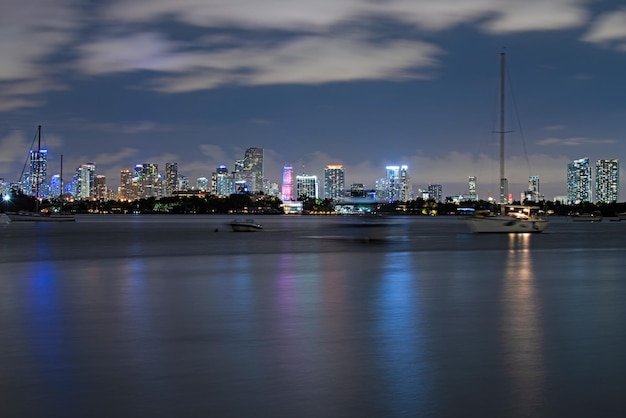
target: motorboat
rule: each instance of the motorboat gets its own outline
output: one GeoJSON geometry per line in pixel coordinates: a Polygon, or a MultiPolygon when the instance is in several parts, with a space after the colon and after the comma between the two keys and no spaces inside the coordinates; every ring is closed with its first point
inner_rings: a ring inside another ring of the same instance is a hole
{"type": "Polygon", "coordinates": [[[234,232],[248,232],[259,231],[263,229],[263,227],[261,224],[255,223],[253,219],[236,219],[229,224],[234,232]]]}
{"type": "Polygon", "coordinates": [[[529,233],[542,232],[548,227],[549,223],[540,208],[535,206],[508,205],[504,207],[504,214],[497,215],[483,214],[479,214],[469,217],[465,220],[471,231],[475,233],[529,233]]]}

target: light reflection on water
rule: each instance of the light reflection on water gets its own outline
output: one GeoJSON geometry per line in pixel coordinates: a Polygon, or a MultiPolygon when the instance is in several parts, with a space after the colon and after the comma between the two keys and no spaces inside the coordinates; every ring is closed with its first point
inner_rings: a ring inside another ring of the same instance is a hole
{"type": "Polygon", "coordinates": [[[169,223],[161,239],[160,224],[151,218],[147,225],[137,220],[123,225],[15,226],[1,236],[0,323],[0,401],[10,417],[69,416],[382,416],[589,416],[594,409],[612,417],[622,409],[621,392],[625,380],[626,318],[622,226],[602,226],[605,235],[583,248],[590,226],[576,225],[575,231],[557,223],[546,235],[474,236],[452,223],[439,232],[434,221],[401,224],[393,238],[379,243],[336,239],[332,225],[315,239],[316,222],[307,219],[304,230],[288,230],[289,219],[280,218],[280,230],[273,231],[270,219],[262,235],[214,233],[214,223],[169,223]],[[94,230],[116,237],[115,245],[85,240],[94,230]],[[586,404],[576,394],[587,393],[586,404]],[[22,240],[20,231],[31,234],[22,240]]]}

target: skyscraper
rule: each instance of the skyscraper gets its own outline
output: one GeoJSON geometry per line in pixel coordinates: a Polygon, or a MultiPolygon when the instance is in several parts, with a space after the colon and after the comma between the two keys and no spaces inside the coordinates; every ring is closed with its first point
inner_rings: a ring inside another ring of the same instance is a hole
{"type": "Polygon", "coordinates": [[[125,201],[130,201],[134,199],[133,190],[133,184],[131,172],[129,169],[122,169],[120,172],[120,177],[119,196],[120,200],[125,201]]]}
{"type": "Polygon", "coordinates": [[[431,184],[433,185],[428,185],[428,189],[427,187],[429,198],[434,200],[437,202],[441,203],[442,201],[442,186],[438,184],[431,184]]]}
{"type": "Polygon", "coordinates": [[[173,192],[177,190],[178,186],[178,164],[174,162],[170,162],[165,164],[165,196],[172,196],[173,192]]]}
{"type": "Polygon", "coordinates": [[[525,196],[526,200],[534,202],[538,202],[544,199],[540,192],[540,184],[539,177],[535,175],[536,176],[529,176],[528,186],[528,190],[525,196]]]}
{"type": "Polygon", "coordinates": [[[252,175],[246,176],[245,180],[251,182],[247,185],[250,191],[255,193],[262,190],[262,182],[264,175],[263,159],[264,155],[262,148],[248,148],[245,152],[243,162],[243,171],[246,172],[252,173],[252,175]]]}
{"type": "Polygon", "coordinates": [[[212,193],[219,196],[228,196],[233,193],[233,183],[232,176],[225,165],[220,165],[212,175],[212,193]]]}
{"type": "Polygon", "coordinates": [[[293,173],[293,168],[290,164],[283,167],[283,176],[281,194],[281,199],[283,202],[294,201],[293,194],[294,182],[293,173]]]}
{"type": "Polygon", "coordinates": [[[94,197],[96,200],[103,201],[107,200],[107,193],[106,176],[102,175],[96,175],[94,179],[94,197]]]}
{"type": "Polygon", "coordinates": [[[591,202],[591,173],[589,161],[589,158],[584,158],[575,160],[568,164],[567,175],[567,204],[578,204],[584,202],[591,202]]]}
{"type": "Polygon", "coordinates": [[[91,199],[95,197],[95,177],[96,167],[94,161],[89,163],[83,164],[76,169],[76,182],[74,186],[74,196],[79,199],[91,199]]]}
{"type": "Polygon", "coordinates": [[[47,194],[45,188],[47,181],[47,156],[48,152],[47,149],[30,150],[30,163],[29,190],[31,196],[44,196],[47,194]]]}
{"type": "Polygon", "coordinates": [[[477,180],[476,176],[469,176],[468,181],[468,188],[469,200],[478,200],[477,187],[477,180]]]}
{"type": "Polygon", "coordinates": [[[616,159],[601,159],[596,162],[596,203],[617,203],[619,196],[619,161],[616,159]]]}
{"type": "Polygon", "coordinates": [[[410,179],[408,175],[408,165],[403,165],[401,166],[386,166],[386,177],[377,182],[377,193],[380,198],[388,202],[392,202],[397,201],[404,202],[411,199],[411,190],[410,179]]]}
{"type": "Polygon", "coordinates": [[[345,187],[344,169],[342,165],[327,165],[324,174],[324,198],[329,199],[338,200],[344,197],[345,187]]]}
{"type": "Polygon", "coordinates": [[[319,184],[317,176],[313,175],[304,175],[296,175],[296,192],[297,200],[299,200],[303,197],[319,198],[319,184]]]}

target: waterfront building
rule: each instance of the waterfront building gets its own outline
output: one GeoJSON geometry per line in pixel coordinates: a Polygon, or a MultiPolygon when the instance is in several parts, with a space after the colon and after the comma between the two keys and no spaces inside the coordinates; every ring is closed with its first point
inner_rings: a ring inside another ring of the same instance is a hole
{"type": "Polygon", "coordinates": [[[62,190],[61,179],[60,175],[56,174],[51,177],[50,181],[49,190],[49,197],[60,197],[62,194],[62,190]]]}
{"type": "Polygon", "coordinates": [[[85,164],[80,165],[76,170],[74,185],[74,198],[86,200],[95,198],[95,180],[96,166],[94,162],[90,162],[85,164]]]}
{"type": "Polygon", "coordinates": [[[567,173],[567,204],[578,204],[584,202],[591,202],[591,172],[589,158],[583,158],[581,159],[575,160],[568,164],[567,173]]]}
{"type": "Polygon", "coordinates": [[[595,172],[596,184],[595,188],[596,192],[595,198],[596,203],[617,203],[619,196],[619,161],[616,159],[601,159],[596,162],[596,174],[595,172]]]}
{"type": "Polygon", "coordinates": [[[522,195],[522,202],[524,200],[537,203],[544,200],[544,196],[540,192],[540,182],[538,176],[534,175],[535,176],[529,176],[528,187],[527,191],[522,195]]]}
{"type": "Polygon", "coordinates": [[[360,183],[353,183],[350,187],[350,196],[353,197],[365,197],[366,195],[365,188],[364,184],[360,183]]]}
{"type": "Polygon", "coordinates": [[[324,198],[337,201],[343,198],[345,193],[345,175],[343,165],[327,165],[324,172],[324,198]]]}
{"type": "Polygon", "coordinates": [[[412,199],[412,194],[409,175],[408,177],[408,165],[402,165],[400,166],[386,166],[386,177],[377,181],[377,197],[382,200],[389,202],[394,202],[396,201],[405,202],[412,199]]]}
{"type": "Polygon", "coordinates": [[[311,175],[302,174],[296,176],[296,200],[300,200],[303,198],[308,197],[317,199],[319,196],[319,185],[317,176],[311,175]]]}
{"type": "Polygon", "coordinates": [[[200,191],[205,192],[208,190],[209,190],[209,180],[205,177],[201,177],[196,179],[196,189],[200,191]]]}
{"type": "Polygon", "coordinates": [[[442,202],[442,186],[439,184],[429,184],[427,188],[428,194],[428,198],[440,203],[442,202]]]}
{"type": "Polygon", "coordinates": [[[133,193],[133,182],[131,172],[129,169],[122,169],[120,172],[119,200],[123,201],[129,201],[134,200],[135,197],[133,193]]]}
{"type": "Polygon", "coordinates": [[[150,163],[145,163],[141,165],[140,185],[141,195],[142,198],[149,198],[153,197],[157,198],[162,195],[161,180],[158,171],[158,164],[150,163]]]}
{"type": "Polygon", "coordinates": [[[477,177],[475,176],[469,176],[468,179],[468,192],[469,200],[476,201],[478,200],[477,185],[477,177]]]}
{"type": "Polygon", "coordinates": [[[248,148],[245,152],[243,160],[236,160],[235,165],[235,169],[233,179],[237,186],[235,191],[240,190],[245,190],[246,192],[257,193],[263,190],[263,148],[248,148]]]}
{"type": "Polygon", "coordinates": [[[212,179],[211,192],[218,196],[228,196],[233,193],[233,177],[225,165],[220,165],[212,175],[212,179]]]}
{"type": "Polygon", "coordinates": [[[47,149],[30,150],[30,167],[29,183],[28,187],[29,191],[28,195],[39,197],[45,197],[47,194],[46,188],[47,180],[47,157],[48,153],[47,149]]]}
{"type": "Polygon", "coordinates": [[[107,189],[106,180],[106,176],[102,175],[96,175],[94,179],[94,197],[96,200],[103,201],[107,200],[107,194],[108,196],[107,189]]]}
{"type": "Polygon", "coordinates": [[[290,165],[285,165],[283,169],[283,175],[281,193],[281,200],[284,202],[293,201],[294,199],[293,195],[294,189],[293,167],[290,165]]]}
{"type": "Polygon", "coordinates": [[[189,181],[188,177],[183,175],[179,175],[178,182],[178,190],[181,191],[185,191],[189,190],[189,181]]]}
{"type": "Polygon", "coordinates": [[[165,164],[165,195],[170,196],[177,190],[178,184],[178,164],[175,162],[169,162],[165,164]]]}

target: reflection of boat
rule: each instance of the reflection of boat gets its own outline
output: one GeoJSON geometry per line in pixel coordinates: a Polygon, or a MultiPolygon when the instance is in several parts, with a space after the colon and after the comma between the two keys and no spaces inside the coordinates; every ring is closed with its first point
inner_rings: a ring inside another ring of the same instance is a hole
{"type": "Polygon", "coordinates": [[[598,211],[594,211],[596,212],[577,214],[572,216],[572,220],[576,222],[601,222],[603,219],[602,213],[598,211]]]}
{"type": "Polygon", "coordinates": [[[250,219],[237,219],[230,223],[231,228],[236,232],[249,232],[262,230],[263,226],[254,222],[254,220],[250,219]]]}
{"type": "Polygon", "coordinates": [[[500,78],[500,132],[500,194],[501,214],[494,216],[484,216],[478,215],[466,218],[466,222],[473,233],[500,233],[541,232],[546,229],[549,223],[546,218],[542,216],[539,207],[505,205],[508,192],[506,191],[508,182],[505,177],[504,168],[504,139],[506,131],[504,120],[505,85],[505,54],[501,52],[500,78]]]}
{"type": "Polygon", "coordinates": [[[539,207],[533,206],[509,205],[505,206],[503,215],[487,216],[479,215],[467,218],[466,221],[471,231],[477,233],[507,233],[530,232],[542,232],[548,226],[548,222],[542,215],[539,207]]]}
{"type": "MultiPolygon", "coordinates": [[[[43,175],[41,171],[42,165],[41,161],[36,161],[36,171],[34,174],[34,180],[36,184],[35,189],[35,211],[28,211],[8,212],[6,213],[10,220],[14,222],[20,221],[39,222],[62,222],[75,221],[75,216],[72,214],[59,213],[51,211],[40,212],[40,187],[43,175]]],[[[41,125],[39,125],[37,135],[38,142],[37,146],[37,150],[35,154],[35,158],[40,159],[43,152],[48,152],[41,149],[41,125]]]]}

